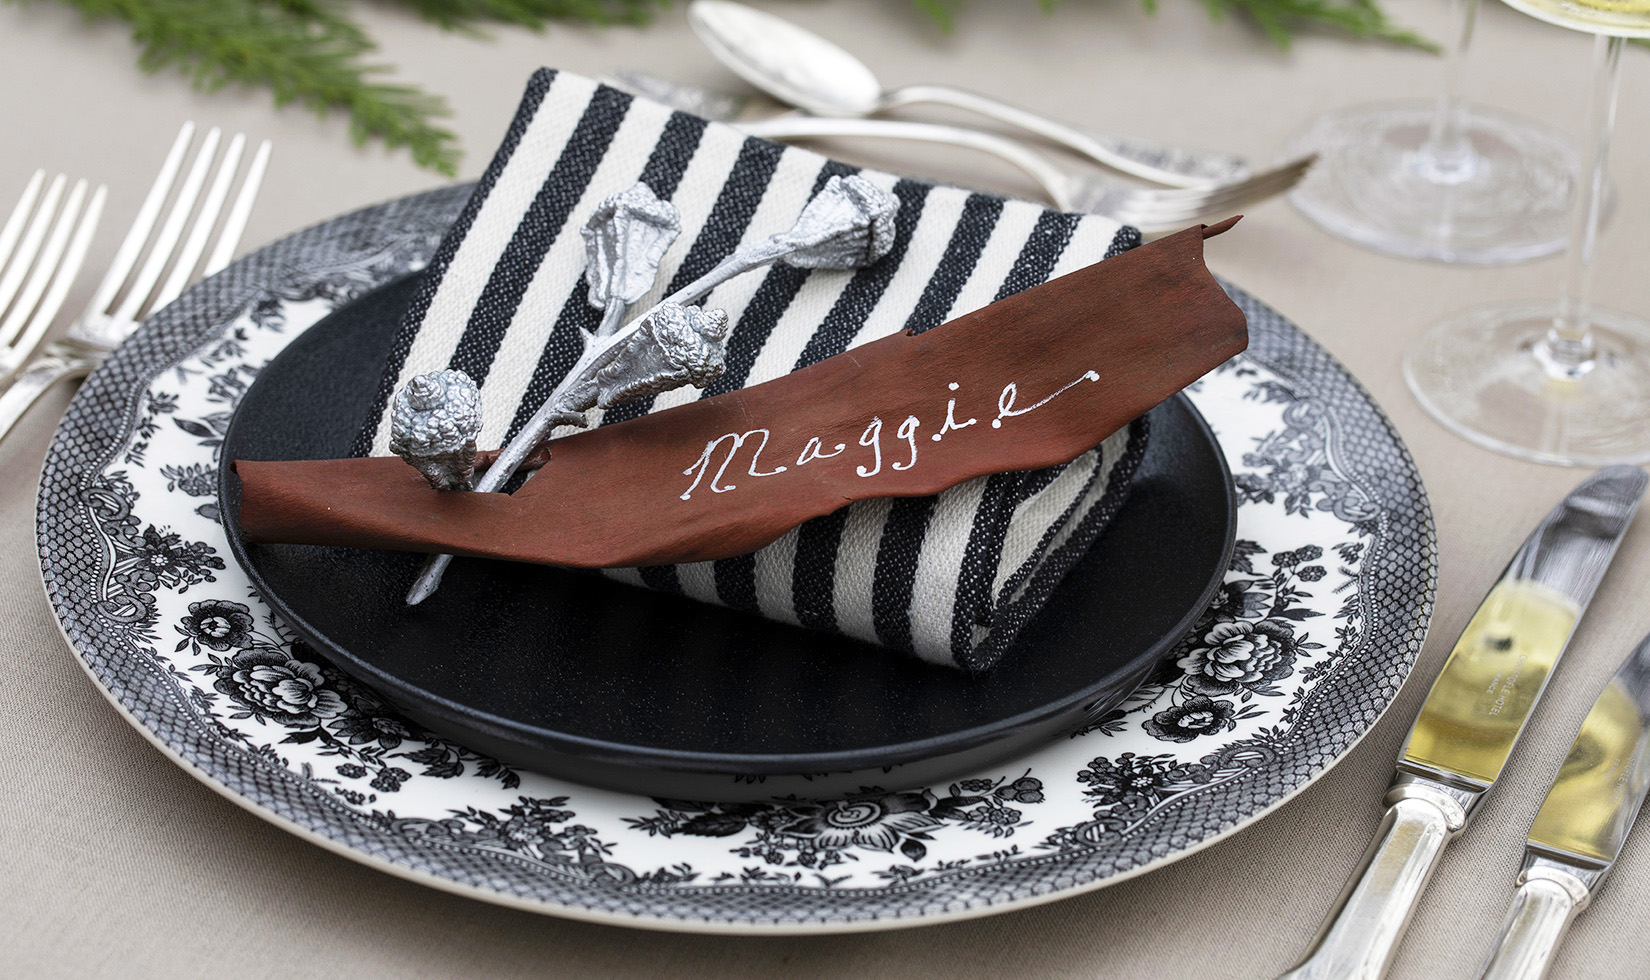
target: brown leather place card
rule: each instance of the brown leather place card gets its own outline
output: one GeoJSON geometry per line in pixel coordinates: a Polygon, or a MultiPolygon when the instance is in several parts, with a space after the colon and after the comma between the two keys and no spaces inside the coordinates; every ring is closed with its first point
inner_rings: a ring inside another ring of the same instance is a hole
{"type": "Polygon", "coordinates": [[[242,486],[239,521],[249,540],[449,553],[579,567],[639,566],[726,558],[755,551],[799,524],[866,498],[929,495],[988,474],[1042,468],[1071,460],[1248,346],[1245,319],[1203,264],[1203,241],[1231,228],[1235,218],[1210,226],[1197,226],[1024,291],[920,334],[893,334],[768,382],[551,441],[548,459],[515,494],[432,490],[415,469],[396,457],[276,462],[234,461],[242,486]]]}

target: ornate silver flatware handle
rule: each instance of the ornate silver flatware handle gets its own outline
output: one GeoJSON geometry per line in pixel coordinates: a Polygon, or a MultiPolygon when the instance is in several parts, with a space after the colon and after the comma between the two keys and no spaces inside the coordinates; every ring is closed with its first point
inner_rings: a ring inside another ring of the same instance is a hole
{"type": "Polygon", "coordinates": [[[1589,886],[1568,869],[1535,859],[1520,876],[1520,882],[1493,950],[1482,968],[1479,980],[1539,980],[1546,975],[1559,945],[1575,916],[1590,903],[1589,886]]]}
{"type": "Polygon", "coordinates": [[[1378,980],[1387,969],[1420,898],[1449,840],[1465,825],[1468,808],[1452,789],[1421,778],[1402,777],[1387,797],[1389,805],[1379,831],[1307,956],[1278,980],[1378,980]]]}

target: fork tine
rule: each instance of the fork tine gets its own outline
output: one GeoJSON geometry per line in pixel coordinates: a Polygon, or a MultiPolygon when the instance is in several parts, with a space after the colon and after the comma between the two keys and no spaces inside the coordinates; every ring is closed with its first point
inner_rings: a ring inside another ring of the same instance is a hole
{"type": "Polygon", "coordinates": [[[46,174],[45,170],[39,169],[33,174],[16,206],[4,226],[0,228],[0,268],[4,268],[30,211],[44,182],[46,174]]]}
{"type": "Polygon", "coordinates": [[[85,211],[44,298],[37,307],[34,316],[13,348],[10,362],[0,357],[0,372],[15,370],[39,345],[60,309],[83,263],[102,213],[107,195],[107,185],[99,185],[85,211]]]}
{"type": "MultiPolygon", "coordinates": [[[[76,183],[35,263],[33,272],[17,299],[9,316],[0,322],[0,348],[7,348],[22,329],[56,271],[75,225],[88,185],[84,178],[76,183]]],[[[42,211],[43,216],[50,217],[52,212],[42,211]]]]}
{"type": "Polygon", "coordinates": [[[193,209],[216,150],[221,133],[215,126],[207,134],[168,214],[151,246],[150,253],[122,303],[112,316],[118,321],[139,319],[150,293],[173,254],[184,225],[193,209]]]}
{"type": "Polygon", "coordinates": [[[108,313],[121,286],[131,273],[175,179],[195,129],[194,122],[186,121],[181,128],[130,228],[87,308],[87,314],[103,315],[108,313]]]}
{"type": "Polygon", "coordinates": [[[188,283],[201,256],[228,194],[229,187],[237,171],[245,142],[244,134],[236,134],[231,141],[219,165],[218,171],[204,200],[186,243],[176,258],[171,274],[153,301],[152,308],[159,309],[170,303],[188,283]]]}
{"type": "Polygon", "coordinates": [[[48,189],[44,200],[30,223],[14,256],[14,261],[0,280],[0,312],[10,306],[45,236],[66,184],[66,177],[60,173],[52,182],[48,189]]]}
{"type": "Polygon", "coordinates": [[[223,269],[231,259],[239,243],[258,193],[272,150],[272,142],[266,138],[260,144],[249,167],[240,191],[225,222],[217,244],[203,270],[202,276],[210,276],[223,269]]]}
{"type": "Polygon", "coordinates": [[[1178,198],[1167,199],[1156,195],[1144,196],[1133,202],[1131,213],[1147,220],[1169,222],[1214,212],[1271,196],[1296,184],[1312,161],[1308,160],[1298,162],[1240,183],[1199,194],[1191,198],[1178,198]]]}

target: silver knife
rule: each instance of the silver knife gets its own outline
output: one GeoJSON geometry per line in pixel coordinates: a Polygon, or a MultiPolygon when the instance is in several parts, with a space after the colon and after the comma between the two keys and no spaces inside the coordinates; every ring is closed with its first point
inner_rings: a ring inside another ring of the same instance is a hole
{"type": "Polygon", "coordinates": [[[1411,730],[1386,799],[1387,809],[1375,839],[1304,960],[1279,980],[1377,980],[1385,973],[1427,882],[1449,840],[1460,833],[1501,772],[1636,511],[1650,477],[1635,467],[1619,466],[1603,470],[1581,483],[1546,517],[1523,544],[1458,639],[1411,730]]]}
{"type": "Polygon", "coordinates": [[[1538,980],[1545,975],[1558,945],[1575,915],[1586,907],[1608,873],[1650,789],[1650,636],[1646,636],[1609,681],[1586,717],[1532,825],[1516,892],[1498,939],[1480,974],[1480,980],[1538,980]]]}

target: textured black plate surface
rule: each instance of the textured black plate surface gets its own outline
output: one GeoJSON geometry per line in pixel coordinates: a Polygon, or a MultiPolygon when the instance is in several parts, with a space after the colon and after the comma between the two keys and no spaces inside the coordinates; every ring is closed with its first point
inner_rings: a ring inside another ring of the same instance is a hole
{"type": "MultiPolygon", "coordinates": [[[[734,777],[842,774],[805,783],[803,792],[855,790],[873,769],[879,785],[914,785],[1008,757],[1077,728],[1125,698],[1206,606],[1227,568],[1236,525],[1230,477],[1217,442],[1188,400],[1178,396],[1153,411],[1151,440],[1127,505],[995,670],[980,679],[861,643],[560,569],[483,560],[456,560],[436,597],[413,609],[402,602],[421,556],[350,549],[246,544],[238,525],[238,482],[227,468],[221,490],[232,550],[269,604],[318,651],[434,730],[515,765],[597,785],[654,795],[725,800],[794,789],[777,780],[757,785],[734,777]]],[[[340,309],[293,342],[262,371],[236,411],[223,459],[330,458],[346,454],[415,279],[409,276],[340,309]]]]}

